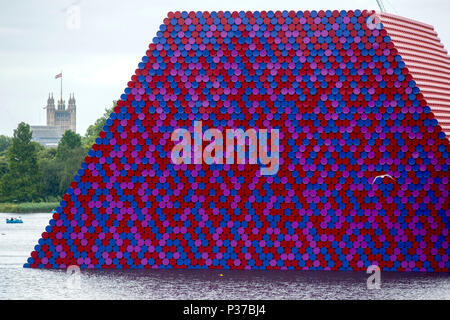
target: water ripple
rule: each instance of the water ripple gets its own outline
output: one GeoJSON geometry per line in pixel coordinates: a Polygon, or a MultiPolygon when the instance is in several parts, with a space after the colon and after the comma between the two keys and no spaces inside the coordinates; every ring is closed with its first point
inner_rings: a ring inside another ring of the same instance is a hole
{"type": "Polygon", "coordinates": [[[446,274],[382,272],[381,277],[381,290],[368,290],[366,286],[367,273],[361,272],[299,271],[182,270],[81,270],[79,290],[68,284],[69,277],[64,270],[38,270],[21,268],[39,238],[50,218],[50,214],[32,214],[22,215],[24,223],[21,227],[8,225],[2,222],[6,216],[14,216],[0,213],[0,234],[4,234],[0,239],[0,299],[217,299],[273,299],[277,300],[284,299],[450,299],[450,275],[446,274]]]}

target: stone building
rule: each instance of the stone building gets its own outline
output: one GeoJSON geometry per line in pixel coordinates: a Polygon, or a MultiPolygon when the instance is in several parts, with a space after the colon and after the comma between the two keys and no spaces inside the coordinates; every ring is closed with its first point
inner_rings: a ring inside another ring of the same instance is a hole
{"type": "Polygon", "coordinates": [[[33,140],[41,144],[46,147],[53,147],[57,146],[65,131],[70,129],[76,133],[76,101],[72,93],[69,97],[67,108],[66,109],[65,100],[61,99],[57,101],[57,107],[55,107],[55,101],[52,94],[50,94],[47,101],[47,106],[45,107],[47,115],[47,119],[46,126],[30,126],[33,133],[33,140]]]}

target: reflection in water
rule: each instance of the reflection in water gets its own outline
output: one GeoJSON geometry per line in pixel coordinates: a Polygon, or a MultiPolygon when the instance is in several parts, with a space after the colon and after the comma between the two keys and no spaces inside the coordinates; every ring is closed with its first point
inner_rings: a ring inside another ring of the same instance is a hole
{"type": "Polygon", "coordinates": [[[381,290],[368,290],[366,286],[367,274],[363,272],[297,271],[255,271],[221,270],[81,270],[80,281],[80,288],[72,287],[69,282],[70,277],[65,270],[45,270],[23,269],[22,266],[48,222],[51,214],[32,214],[22,215],[24,225],[7,225],[3,220],[14,214],[0,214],[0,299],[277,299],[450,299],[450,274],[403,273],[381,272],[381,290]]]}

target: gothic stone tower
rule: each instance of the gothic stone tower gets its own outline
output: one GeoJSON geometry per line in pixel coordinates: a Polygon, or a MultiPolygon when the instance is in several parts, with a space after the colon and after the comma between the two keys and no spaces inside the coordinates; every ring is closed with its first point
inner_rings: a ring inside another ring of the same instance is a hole
{"type": "Polygon", "coordinates": [[[55,105],[54,101],[53,94],[49,94],[49,98],[48,96],[46,111],[47,109],[47,126],[54,126],[55,124],[55,105]]]}
{"type": "Polygon", "coordinates": [[[76,133],[76,103],[73,93],[69,97],[67,110],[66,108],[64,100],[60,99],[57,103],[57,107],[55,109],[55,101],[52,94],[49,94],[46,107],[47,119],[47,125],[45,126],[40,125],[36,126],[31,126],[31,130],[33,131],[33,141],[37,142],[46,147],[53,147],[57,146],[65,131],[70,129],[76,133]]]}
{"type": "Polygon", "coordinates": [[[72,94],[69,99],[68,103],[68,107],[67,111],[69,112],[70,118],[69,128],[73,131],[76,132],[76,101],[74,97],[74,94],[72,94]]]}
{"type": "Polygon", "coordinates": [[[53,94],[51,94],[48,99],[47,104],[47,126],[54,126],[59,128],[63,132],[70,129],[75,132],[76,130],[76,101],[73,93],[69,97],[67,110],[66,108],[65,101],[61,98],[58,102],[56,110],[55,105],[53,94]]]}

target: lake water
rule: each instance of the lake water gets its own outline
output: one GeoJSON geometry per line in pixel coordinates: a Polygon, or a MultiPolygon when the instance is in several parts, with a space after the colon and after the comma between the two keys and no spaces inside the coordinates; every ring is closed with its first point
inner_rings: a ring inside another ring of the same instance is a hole
{"type": "Polygon", "coordinates": [[[381,290],[367,290],[366,282],[368,275],[363,272],[299,271],[256,271],[178,270],[81,270],[78,283],[63,270],[46,270],[26,269],[22,267],[51,217],[50,213],[28,214],[10,214],[0,213],[0,300],[9,299],[258,299],[426,299],[450,299],[450,274],[401,273],[381,272],[381,290]],[[22,216],[23,224],[6,224],[5,218],[22,216]]]}

